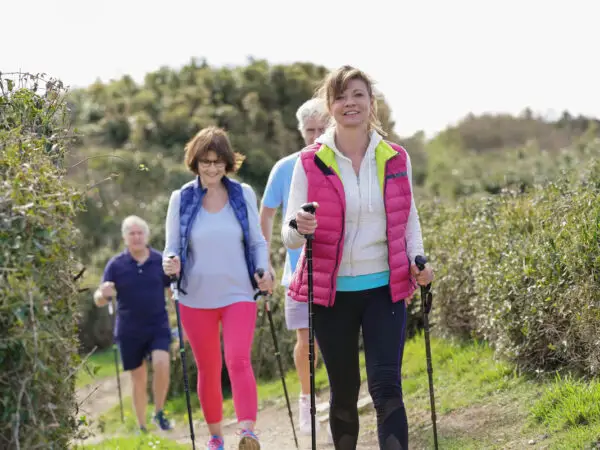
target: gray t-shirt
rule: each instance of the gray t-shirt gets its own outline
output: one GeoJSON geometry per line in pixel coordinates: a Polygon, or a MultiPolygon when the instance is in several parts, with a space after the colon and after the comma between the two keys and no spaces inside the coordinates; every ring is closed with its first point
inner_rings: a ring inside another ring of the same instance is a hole
{"type": "MultiPolygon", "coordinates": [[[[189,251],[185,266],[186,290],[187,294],[180,293],[179,302],[187,307],[206,309],[219,308],[238,302],[252,302],[255,291],[251,284],[245,259],[242,229],[229,202],[219,212],[211,213],[201,207],[190,231],[189,251]]],[[[267,245],[260,227],[256,196],[250,185],[242,184],[248,212],[250,243],[251,254],[258,268],[268,269],[267,245]]],[[[172,192],[169,204],[166,222],[166,242],[164,254],[177,254],[179,243],[179,220],[180,190],[172,192]]]]}

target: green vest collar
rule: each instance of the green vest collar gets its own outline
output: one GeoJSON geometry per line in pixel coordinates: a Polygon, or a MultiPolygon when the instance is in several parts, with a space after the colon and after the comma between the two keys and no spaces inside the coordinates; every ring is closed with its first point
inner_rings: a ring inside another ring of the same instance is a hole
{"type": "MultiPolygon", "coordinates": [[[[382,195],[384,191],[385,169],[387,161],[398,155],[397,151],[392,148],[388,143],[383,140],[381,140],[375,149],[375,155],[377,170],[377,175],[382,195]]],[[[335,156],[334,150],[322,143],[320,149],[316,152],[316,156],[328,167],[333,170],[341,180],[339,168],[335,156]]]]}

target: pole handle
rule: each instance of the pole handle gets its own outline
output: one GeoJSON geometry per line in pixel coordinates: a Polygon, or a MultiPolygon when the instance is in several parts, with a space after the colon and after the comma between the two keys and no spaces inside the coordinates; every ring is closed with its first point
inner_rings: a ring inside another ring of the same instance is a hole
{"type": "Polygon", "coordinates": [[[420,271],[424,270],[427,262],[427,258],[426,257],[422,255],[419,255],[415,257],[415,263],[420,271]]]}
{"type": "MultiPolygon", "coordinates": [[[[268,294],[268,292],[259,290],[254,296],[254,300],[256,301],[257,300],[259,296],[267,296],[268,294]]],[[[256,273],[259,277],[260,278],[262,278],[264,276],[265,272],[266,271],[262,268],[257,268],[256,273]]]]}
{"type": "MultiPolygon", "coordinates": [[[[431,283],[426,286],[421,286],[421,294],[423,311],[425,314],[429,314],[431,310],[432,306],[432,302],[431,283]]],[[[415,258],[415,263],[420,272],[421,271],[424,270],[428,260],[425,256],[421,255],[417,255],[415,258]]]]}
{"type": "MultiPolygon", "coordinates": [[[[171,283],[176,283],[178,281],[178,277],[174,274],[173,274],[169,276],[171,283]]],[[[172,254],[168,256],[169,259],[173,259],[176,255],[172,254]]]]}
{"type": "MultiPolygon", "coordinates": [[[[303,211],[314,215],[318,206],[318,202],[309,202],[302,205],[301,208],[303,211]]],[[[304,237],[308,240],[312,240],[314,236],[313,234],[308,234],[304,237]]]]}

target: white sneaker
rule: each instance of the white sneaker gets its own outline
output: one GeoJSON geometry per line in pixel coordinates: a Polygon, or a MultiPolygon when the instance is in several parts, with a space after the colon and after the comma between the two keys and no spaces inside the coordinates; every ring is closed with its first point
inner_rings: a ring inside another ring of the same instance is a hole
{"type": "MultiPolygon", "coordinates": [[[[299,426],[301,434],[310,435],[311,433],[311,426],[310,403],[310,395],[300,394],[298,402],[299,402],[299,426]]],[[[316,422],[316,432],[318,432],[320,423],[316,422]]]]}

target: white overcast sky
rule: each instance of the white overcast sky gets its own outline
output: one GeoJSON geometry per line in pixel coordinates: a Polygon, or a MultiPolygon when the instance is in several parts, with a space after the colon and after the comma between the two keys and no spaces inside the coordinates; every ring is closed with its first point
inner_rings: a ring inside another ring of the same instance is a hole
{"type": "Polygon", "coordinates": [[[293,1],[260,0],[212,1],[172,0],[168,1],[108,0],[95,2],[68,0],[31,0],[24,2],[5,0],[0,8],[1,23],[0,70],[43,72],[61,79],[70,86],[84,86],[99,78],[104,81],[128,74],[141,81],[145,73],[166,65],[179,68],[193,57],[205,57],[211,65],[244,64],[249,56],[280,62],[309,61],[333,68],[343,64],[352,64],[368,72],[377,82],[392,108],[397,132],[404,136],[423,129],[430,134],[458,120],[469,112],[519,112],[526,107],[545,114],[558,114],[563,110],[600,117],[599,69],[600,39],[600,0],[501,0],[388,0],[315,0],[293,1]]]}

